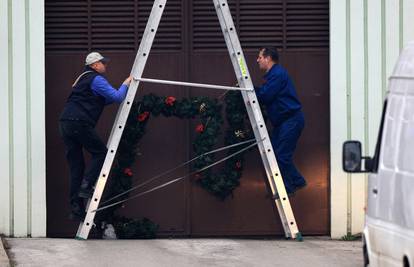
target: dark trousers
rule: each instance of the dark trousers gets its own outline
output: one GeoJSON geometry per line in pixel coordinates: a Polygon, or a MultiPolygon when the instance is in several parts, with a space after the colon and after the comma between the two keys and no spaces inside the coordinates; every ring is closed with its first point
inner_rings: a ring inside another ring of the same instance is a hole
{"type": "Polygon", "coordinates": [[[60,132],[65,145],[65,151],[70,170],[70,176],[71,180],[70,187],[70,201],[72,205],[75,202],[79,201],[78,192],[83,178],[91,184],[95,183],[98,177],[106,156],[107,151],[107,147],[101,140],[92,126],[83,121],[69,120],[67,121],[60,121],[60,132]],[[92,158],[87,169],[85,171],[85,164],[83,152],[83,148],[91,154],[92,158]]]}
{"type": "Polygon", "coordinates": [[[297,112],[297,113],[285,121],[279,126],[274,128],[271,137],[271,141],[276,157],[283,179],[287,192],[290,193],[294,192],[296,187],[302,186],[306,183],[304,178],[299,172],[296,168],[293,162],[293,156],[296,146],[298,140],[304,127],[304,118],[302,112],[297,112]]]}

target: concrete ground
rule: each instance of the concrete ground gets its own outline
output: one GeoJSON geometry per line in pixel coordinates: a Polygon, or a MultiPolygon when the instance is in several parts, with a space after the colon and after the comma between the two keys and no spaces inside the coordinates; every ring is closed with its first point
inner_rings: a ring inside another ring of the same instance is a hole
{"type": "Polygon", "coordinates": [[[19,266],[143,266],[148,267],[161,266],[249,266],[362,266],[363,261],[361,249],[362,243],[358,241],[335,241],[324,238],[305,238],[304,242],[281,240],[254,240],[232,239],[166,239],[144,240],[96,240],[80,241],[72,239],[27,239],[7,238],[7,242],[11,262],[19,266]]]}

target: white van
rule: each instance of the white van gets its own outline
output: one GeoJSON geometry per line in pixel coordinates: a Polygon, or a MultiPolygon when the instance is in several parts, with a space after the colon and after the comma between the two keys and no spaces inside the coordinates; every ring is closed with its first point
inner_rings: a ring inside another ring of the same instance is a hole
{"type": "Polygon", "coordinates": [[[349,141],[344,143],[343,152],[343,167],[346,172],[356,173],[369,172],[368,193],[368,200],[363,238],[364,246],[364,256],[365,266],[414,266],[414,43],[410,43],[402,52],[392,75],[389,80],[389,88],[384,106],[375,154],[372,158],[361,156],[361,143],[357,141],[349,141]]]}

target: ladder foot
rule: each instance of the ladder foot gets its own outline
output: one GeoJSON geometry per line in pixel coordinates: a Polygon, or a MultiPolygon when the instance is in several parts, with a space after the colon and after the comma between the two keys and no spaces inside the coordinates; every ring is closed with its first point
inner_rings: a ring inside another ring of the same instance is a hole
{"type": "Polygon", "coordinates": [[[298,232],[296,235],[296,238],[295,236],[296,241],[301,242],[303,241],[303,237],[301,233],[302,232],[298,232]]]}
{"type": "Polygon", "coordinates": [[[81,237],[77,236],[76,235],[75,240],[87,240],[81,237]]]}

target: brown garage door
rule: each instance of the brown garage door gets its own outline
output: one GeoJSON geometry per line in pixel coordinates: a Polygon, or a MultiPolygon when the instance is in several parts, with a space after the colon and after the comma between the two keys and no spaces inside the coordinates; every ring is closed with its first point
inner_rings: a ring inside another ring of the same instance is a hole
{"type": "MultiPolygon", "coordinates": [[[[306,127],[299,144],[295,160],[299,168],[307,179],[309,186],[291,200],[300,229],[306,234],[327,234],[329,230],[329,197],[328,193],[329,137],[329,0],[234,0],[229,2],[251,73],[256,83],[261,83],[261,74],[255,65],[256,49],[262,45],[275,45],[281,49],[281,63],[287,68],[294,80],[305,111],[306,127]]],[[[68,170],[64,157],[63,146],[58,134],[58,116],[70,91],[70,85],[79,73],[86,53],[93,50],[100,51],[112,59],[107,77],[114,84],[119,84],[129,74],[153,0],[120,0],[56,1],[46,0],[46,60],[47,180],[48,236],[73,236],[77,226],[67,219],[69,208],[67,203],[69,179],[68,170]]],[[[217,199],[190,181],[181,182],[165,189],[127,203],[121,212],[129,217],[147,217],[161,225],[161,234],[172,235],[209,236],[214,235],[274,235],[283,233],[278,217],[267,194],[258,151],[251,151],[247,156],[247,165],[239,186],[232,197],[223,202],[217,199]]],[[[168,0],[166,11],[144,74],[145,77],[233,85],[235,79],[215,14],[211,0],[168,0]]],[[[174,118],[160,118],[149,121],[147,133],[141,141],[140,150],[141,154],[133,168],[136,178],[140,181],[189,159],[192,152],[193,128],[195,121],[185,121],[174,118]]],[[[150,92],[181,97],[205,95],[215,97],[222,92],[155,85],[143,85],[137,97],[150,92]]],[[[104,140],[108,137],[117,108],[113,106],[106,110],[97,127],[104,140]]]]}

